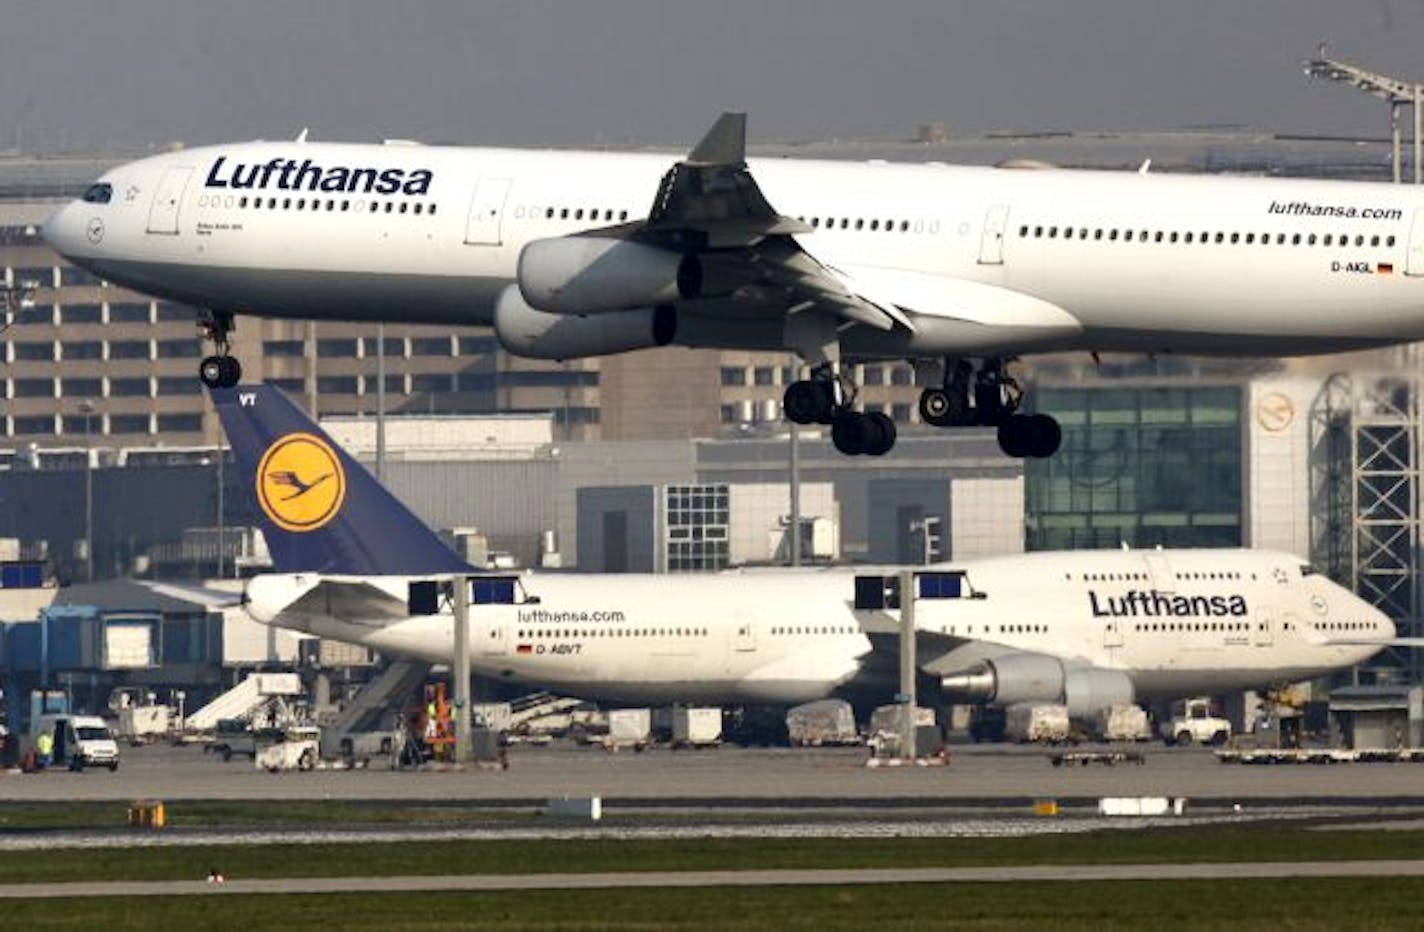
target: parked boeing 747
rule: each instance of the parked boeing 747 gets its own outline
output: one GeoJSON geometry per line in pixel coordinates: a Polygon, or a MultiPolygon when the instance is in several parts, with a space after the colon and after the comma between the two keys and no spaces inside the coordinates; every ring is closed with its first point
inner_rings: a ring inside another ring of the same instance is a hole
{"type": "Polygon", "coordinates": [[[1049,456],[1062,441],[1058,423],[1047,413],[1028,414],[1006,363],[1016,356],[1062,350],[1269,356],[1333,352],[1424,339],[1424,197],[1408,186],[1347,182],[745,158],[745,116],[726,113],[681,162],[658,154],[312,143],[305,140],[232,144],[169,152],[115,168],[45,222],[44,237],[64,257],[112,282],[199,307],[217,351],[200,365],[208,386],[237,385],[241,368],[228,351],[236,315],[491,326],[510,353],[548,359],[587,357],[665,345],[796,352],[810,370],[784,392],[784,414],[795,423],[825,423],[841,452],[881,455],[895,444],[895,424],[882,413],[857,411],[848,362],[906,359],[931,372],[919,406],[923,421],[937,427],[992,425],[1010,456],[1049,456]]]}
{"type": "MultiPolygon", "coordinates": [[[[847,568],[658,575],[553,573],[477,574],[280,391],[266,386],[240,386],[211,392],[241,472],[251,484],[278,572],[250,579],[243,598],[247,612],[258,621],[371,647],[386,654],[448,663],[454,641],[450,602],[429,599],[430,579],[472,574],[471,666],[479,675],[580,697],[635,703],[700,702],[789,705],[835,694],[886,698],[894,689],[900,596],[894,572],[847,568]]],[[[1010,704],[1026,701],[1062,702],[1084,718],[1112,704],[1263,687],[1314,677],[1361,662],[1396,639],[1392,621],[1353,594],[1286,553],[1234,550],[1051,552],[972,560],[920,569],[916,622],[919,668],[952,700],[1010,704]]]]}

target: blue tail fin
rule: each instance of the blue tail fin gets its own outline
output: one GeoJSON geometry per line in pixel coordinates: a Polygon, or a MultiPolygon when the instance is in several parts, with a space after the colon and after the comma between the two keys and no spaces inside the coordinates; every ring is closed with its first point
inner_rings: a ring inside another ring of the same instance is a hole
{"type": "Polygon", "coordinates": [[[279,572],[315,572],[356,575],[415,575],[468,572],[471,568],[357,462],[331,440],[322,428],[276,387],[260,384],[210,390],[240,471],[252,484],[270,553],[279,572]]]}

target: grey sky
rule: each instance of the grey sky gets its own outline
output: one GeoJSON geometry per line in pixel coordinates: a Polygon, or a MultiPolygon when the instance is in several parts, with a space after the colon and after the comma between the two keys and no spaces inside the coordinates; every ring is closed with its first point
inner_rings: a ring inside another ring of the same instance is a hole
{"type": "Polygon", "coordinates": [[[0,144],[10,144],[19,128],[27,151],[283,137],[309,125],[314,138],[364,140],[385,137],[530,145],[632,140],[688,144],[724,109],[748,109],[754,137],[772,140],[908,134],[922,121],[943,120],[959,131],[1069,129],[1173,129],[1205,124],[1239,124],[1285,132],[1384,135],[1386,107],[1361,94],[1307,80],[1298,65],[1325,38],[1338,57],[1406,77],[1424,78],[1424,0],[710,0],[508,0],[321,0],[133,0],[94,2],[8,0],[0,25],[0,144]]]}

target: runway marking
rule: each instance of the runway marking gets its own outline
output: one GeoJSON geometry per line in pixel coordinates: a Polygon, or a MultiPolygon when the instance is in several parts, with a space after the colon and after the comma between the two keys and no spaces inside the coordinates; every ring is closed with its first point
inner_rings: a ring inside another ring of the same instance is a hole
{"type": "Polygon", "coordinates": [[[202,881],[137,881],[0,884],[0,899],[22,898],[258,894],[302,894],[437,891],[496,891],[698,887],[752,887],[790,885],[870,885],[904,883],[978,883],[1133,880],[1268,879],[1336,877],[1424,877],[1424,860],[1352,860],[1311,862],[1253,862],[1062,865],[886,869],[808,869],[744,871],[694,871],[488,875],[238,879],[219,884],[202,881]]]}

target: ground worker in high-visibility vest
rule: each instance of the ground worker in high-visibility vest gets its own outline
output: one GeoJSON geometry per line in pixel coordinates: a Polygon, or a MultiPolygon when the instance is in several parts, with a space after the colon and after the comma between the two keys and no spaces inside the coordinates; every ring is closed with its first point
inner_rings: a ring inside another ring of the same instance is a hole
{"type": "Polygon", "coordinates": [[[36,745],[37,763],[42,768],[49,767],[53,762],[53,748],[54,740],[52,734],[47,730],[41,732],[37,738],[36,745]]]}

